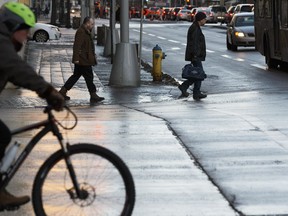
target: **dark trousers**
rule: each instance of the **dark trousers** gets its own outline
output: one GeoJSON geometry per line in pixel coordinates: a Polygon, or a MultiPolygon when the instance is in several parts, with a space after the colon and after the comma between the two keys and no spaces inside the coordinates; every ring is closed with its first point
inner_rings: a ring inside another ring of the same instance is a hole
{"type": "MultiPolygon", "coordinates": [[[[186,91],[189,87],[189,86],[194,84],[193,90],[193,94],[195,95],[200,93],[200,90],[202,81],[200,80],[190,79],[188,79],[181,84],[182,85],[184,90],[186,91]]],[[[190,63],[195,67],[199,67],[203,69],[202,62],[200,61],[194,61],[190,63]]]]}
{"type": "Polygon", "coordinates": [[[11,140],[11,133],[8,127],[0,120],[0,161],[1,161],[5,153],[5,150],[6,148],[9,144],[11,140]]]}
{"type": "Polygon", "coordinates": [[[93,82],[94,74],[93,76],[92,66],[84,66],[75,64],[73,75],[69,77],[69,78],[64,85],[64,87],[68,90],[70,90],[79,79],[82,75],[84,78],[89,91],[89,93],[95,93],[96,91],[96,87],[93,82]]]}

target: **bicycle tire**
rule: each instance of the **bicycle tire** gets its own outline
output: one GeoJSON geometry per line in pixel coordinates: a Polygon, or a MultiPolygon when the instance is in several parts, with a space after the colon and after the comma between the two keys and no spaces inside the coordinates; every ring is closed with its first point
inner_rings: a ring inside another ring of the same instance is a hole
{"type": "Polygon", "coordinates": [[[69,146],[70,156],[76,175],[80,187],[85,189],[89,194],[87,198],[83,200],[76,198],[75,192],[73,198],[73,185],[64,160],[64,156],[62,150],[57,151],[46,160],[39,170],[36,176],[33,184],[32,199],[34,211],[37,216],[65,215],[69,216],[90,215],[112,215],[131,216],[135,202],[135,188],[133,178],[128,168],[121,158],[111,151],[103,147],[91,144],[79,144],[69,146]],[[92,178],[88,183],[88,177],[92,178]]]}

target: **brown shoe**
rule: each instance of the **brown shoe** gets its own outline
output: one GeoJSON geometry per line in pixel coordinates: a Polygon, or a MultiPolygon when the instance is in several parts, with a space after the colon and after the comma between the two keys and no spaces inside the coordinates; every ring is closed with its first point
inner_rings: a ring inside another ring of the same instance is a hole
{"type": "Polygon", "coordinates": [[[8,192],[5,188],[4,190],[0,191],[0,211],[6,210],[10,211],[11,210],[17,210],[20,206],[25,204],[29,202],[30,200],[29,196],[16,197],[8,192]]]}
{"type": "Polygon", "coordinates": [[[95,92],[93,93],[91,93],[90,96],[90,103],[96,103],[101,101],[105,99],[106,98],[98,96],[95,92]]]}

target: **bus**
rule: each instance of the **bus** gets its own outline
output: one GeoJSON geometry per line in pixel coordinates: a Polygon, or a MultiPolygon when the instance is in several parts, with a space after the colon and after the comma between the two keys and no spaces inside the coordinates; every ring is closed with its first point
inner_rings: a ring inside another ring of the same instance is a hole
{"type": "Polygon", "coordinates": [[[280,67],[287,68],[288,58],[288,0],[255,0],[254,6],[255,26],[255,32],[256,48],[261,54],[265,56],[265,60],[267,65],[269,69],[276,68],[280,67]]]}

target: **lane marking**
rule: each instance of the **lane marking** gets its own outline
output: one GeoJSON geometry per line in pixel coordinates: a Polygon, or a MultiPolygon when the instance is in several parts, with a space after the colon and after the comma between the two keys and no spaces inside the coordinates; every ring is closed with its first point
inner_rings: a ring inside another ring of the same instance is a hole
{"type": "Polygon", "coordinates": [[[168,40],[169,42],[176,43],[181,43],[181,42],[173,40],[168,40]]]}
{"type": "Polygon", "coordinates": [[[267,69],[266,66],[258,64],[251,64],[251,66],[265,70],[267,69]]]}
{"type": "Polygon", "coordinates": [[[246,60],[239,58],[237,58],[233,60],[238,61],[242,62],[246,60]]]}
{"type": "Polygon", "coordinates": [[[150,33],[147,35],[152,36],[153,36],[153,37],[157,35],[155,35],[150,33]]]}
{"type": "Polygon", "coordinates": [[[206,49],[206,52],[211,53],[215,53],[215,51],[210,50],[206,49]]]}
{"type": "Polygon", "coordinates": [[[156,37],[163,40],[166,40],[166,38],[159,36],[156,37]]]}
{"type": "Polygon", "coordinates": [[[220,55],[225,58],[232,59],[232,57],[225,54],[226,55],[220,55]]]}

